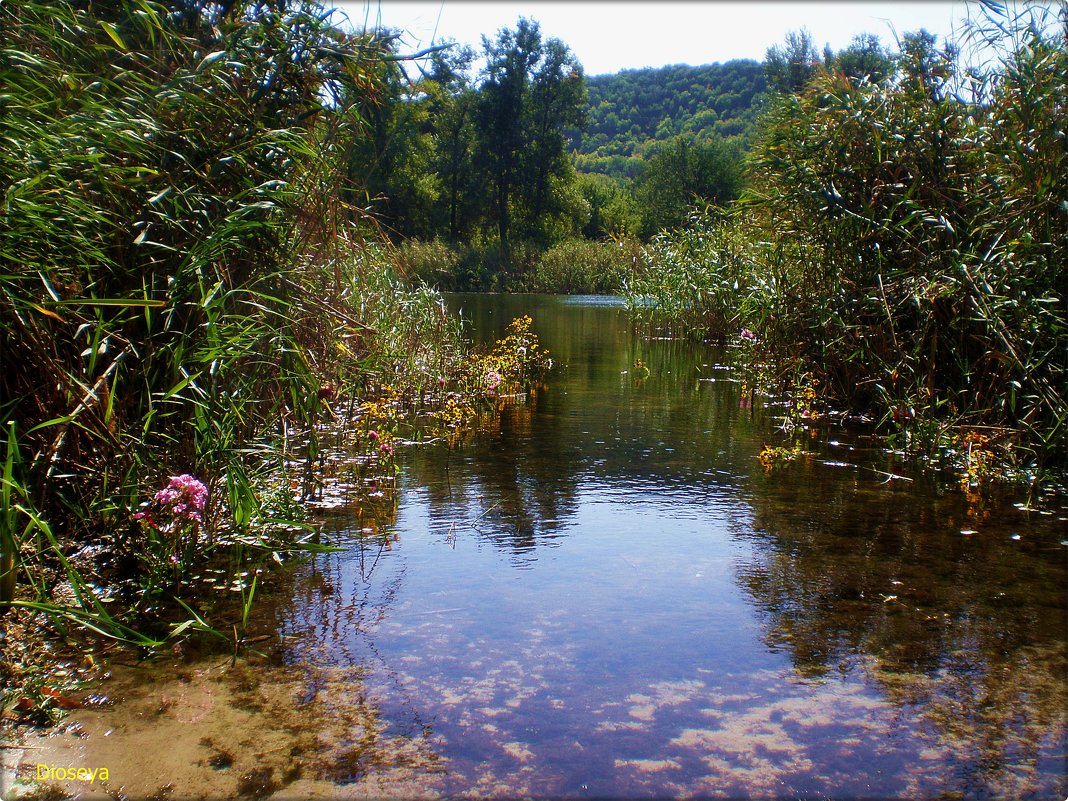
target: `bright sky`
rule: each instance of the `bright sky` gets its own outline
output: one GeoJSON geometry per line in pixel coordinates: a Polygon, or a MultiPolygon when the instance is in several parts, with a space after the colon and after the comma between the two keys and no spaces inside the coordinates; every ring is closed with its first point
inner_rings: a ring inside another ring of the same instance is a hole
{"type": "Polygon", "coordinates": [[[502,27],[514,28],[520,15],[540,21],[543,37],[556,36],[571,48],[589,75],[612,73],[628,68],[684,63],[694,65],[748,58],[762,61],[768,48],[783,41],[787,32],[808,27],[820,52],[827,43],[836,51],[847,47],[856,33],[877,33],[884,43],[894,46],[895,35],[923,28],[938,35],[940,43],[962,24],[969,10],[964,0],[908,0],[896,2],[751,2],[658,2],[642,0],[628,2],[537,0],[510,2],[487,0],[344,0],[335,3],[357,28],[379,25],[409,32],[403,43],[413,52],[446,38],[480,48],[481,34],[493,35],[502,27]]]}

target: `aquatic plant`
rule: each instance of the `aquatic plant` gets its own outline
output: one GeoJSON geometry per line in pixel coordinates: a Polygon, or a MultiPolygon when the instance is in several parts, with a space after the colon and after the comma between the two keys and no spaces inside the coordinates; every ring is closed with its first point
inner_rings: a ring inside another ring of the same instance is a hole
{"type": "Polygon", "coordinates": [[[958,433],[954,439],[954,445],[963,456],[963,468],[960,478],[961,489],[972,489],[989,480],[995,472],[997,458],[995,453],[990,446],[991,438],[987,435],[974,430],[958,433]]]}
{"type": "Polygon", "coordinates": [[[488,401],[503,402],[508,398],[515,398],[532,392],[536,383],[552,368],[552,360],[547,349],[542,348],[537,334],[532,330],[533,320],[528,314],[512,320],[507,327],[505,336],[495,342],[489,350],[472,352],[457,365],[455,374],[442,381],[443,401],[431,414],[437,420],[450,447],[455,447],[472,431],[472,427],[483,412],[499,412],[499,405],[487,406],[488,401]]]}
{"type": "Polygon", "coordinates": [[[638,324],[648,329],[654,328],[662,335],[722,341],[738,329],[759,330],[769,311],[769,297],[774,291],[774,278],[758,265],[759,250],[752,243],[759,239],[739,205],[731,209],[711,209],[693,214],[686,227],[658,234],[643,251],[625,285],[624,296],[629,310],[638,324]]]}
{"type": "Polygon", "coordinates": [[[16,483],[15,469],[17,450],[14,420],[7,423],[6,440],[6,452],[0,486],[0,612],[5,611],[9,603],[14,599],[19,565],[18,557],[21,541],[21,533],[18,529],[19,512],[18,498],[23,489],[16,483]]]}
{"type": "Polygon", "coordinates": [[[430,241],[423,241],[416,239],[408,239],[399,244],[397,250],[398,258],[404,269],[404,274],[413,280],[425,285],[445,289],[452,289],[461,258],[457,249],[437,239],[430,241]]]}
{"type": "Polygon", "coordinates": [[[472,353],[461,367],[461,379],[467,390],[484,393],[488,391],[495,393],[518,390],[528,381],[539,376],[552,365],[548,350],[542,349],[538,337],[532,330],[533,320],[528,314],[514,319],[509,323],[505,336],[496,342],[488,353],[472,353]]]}
{"type": "Polygon", "coordinates": [[[782,468],[797,460],[803,453],[801,445],[785,446],[775,446],[765,445],[758,456],[758,460],[766,473],[782,468]]]}
{"type": "Polygon", "coordinates": [[[1068,68],[1063,25],[1067,11],[1023,10],[985,4],[990,19],[975,31],[999,49],[1000,62],[984,73],[957,71],[954,46],[939,47],[921,34],[904,37],[896,72],[876,82],[831,69],[819,69],[794,93],[780,93],[770,105],[753,150],[751,191],[729,211],[699,212],[685,229],[666,233],[650,242],[647,259],[627,286],[628,303],[638,320],[664,334],[722,340],[742,328],[758,337],[774,385],[794,399],[795,412],[812,417],[815,386],[822,399],[871,417],[890,430],[911,428],[928,418],[951,427],[989,426],[1002,431],[999,459],[1040,471],[1044,463],[1064,463],[1068,409],[1068,352],[1062,344],[1068,327],[1063,276],[1068,237],[1063,211],[1068,200],[1068,153],[1053,132],[1068,126],[1064,76],[1068,68]],[[1061,15],[1051,24],[1041,24],[1042,13],[1061,15]]]}
{"type": "MultiPolygon", "coordinates": [[[[173,567],[175,576],[191,566],[203,525],[203,515],[208,494],[207,487],[199,480],[189,474],[181,474],[170,479],[166,486],[159,490],[141,510],[133,514],[132,518],[137,521],[146,538],[146,543],[143,551],[150,559],[152,568],[173,567]]],[[[156,582],[151,580],[150,586],[155,586],[156,582]]]]}
{"type": "Polygon", "coordinates": [[[1021,432],[1020,446],[1032,458],[1063,457],[1068,405],[1063,390],[1068,372],[1062,340],[1066,326],[1062,264],[1068,244],[1061,207],[1067,197],[1065,149],[1040,131],[1064,129],[1066,52],[1062,33],[1038,25],[1030,17],[995,20],[1003,45],[1016,38],[997,67],[986,74],[958,75],[951,48],[937,49],[932,41],[906,37],[897,78],[874,83],[820,71],[802,93],[783,97],[770,112],[754,152],[759,194],[784,238],[809,254],[780,268],[795,302],[772,318],[776,343],[799,354],[824,383],[822,388],[855,407],[872,409],[888,424],[900,408],[965,424],[998,425],[1021,432]]]}

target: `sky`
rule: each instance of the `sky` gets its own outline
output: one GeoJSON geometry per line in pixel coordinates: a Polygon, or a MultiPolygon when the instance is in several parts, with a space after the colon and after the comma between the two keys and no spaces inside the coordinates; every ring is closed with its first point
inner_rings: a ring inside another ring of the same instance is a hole
{"type": "Polygon", "coordinates": [[[833,0],[829,2],[736,2],[696,0],[685,2],[656,2],[652,0],[596,1],[536,0],[509,2],[490,0],[347,0],[334,3],[357,28],[379,25],[407,31],[403,43],[411,53],[446,38],[479,47],[483,33],[492,36],[500,27],[514,28],[520,15],[540,21],[543,37],[557,37],[570,47],[589,75],[617,72],[622,69],[685,63],[695,65],[745,58],[763,60],[768,47],[782,43],[788,31],[808,28],[819,51],[827,43],[835,51],[847,48],[855,34],[873,32],[893,48],[895,35],[924,28],[943,39],[959,29],[969,10],[964,0],[902,0],[892,2],[833,0]]]}

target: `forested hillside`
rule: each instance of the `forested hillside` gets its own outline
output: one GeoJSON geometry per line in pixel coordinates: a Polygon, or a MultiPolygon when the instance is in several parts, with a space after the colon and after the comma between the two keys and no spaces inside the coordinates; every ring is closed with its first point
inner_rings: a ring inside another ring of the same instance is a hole
{"type": "Polygon", "coordinates": [[[697,66],[681,65],[622,71],[616,74],[587,77],[588,126],[585,132],[572,131],[571,144],[578,155],[576,165],[579,171],[601,173],[617,178],[633,178],[640,172],[643,159],[654,144],[681,134],[692,134],[699,140],[706,140],[713,136],[750,138],[767,88],[763,65],[753,60],[736,60],[725,63],[697,66]]]}

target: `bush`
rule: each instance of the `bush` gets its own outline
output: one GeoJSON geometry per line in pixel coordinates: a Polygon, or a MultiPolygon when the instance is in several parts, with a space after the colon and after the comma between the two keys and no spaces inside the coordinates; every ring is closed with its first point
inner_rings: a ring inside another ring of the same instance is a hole
{"type": "Polygon", "coordinates": [[[540,256],[528,281],[528,288],[537,292],[564,294],[620,294],[633,268],[634,260],[641,246],[630,240],[592,242],[584,240],[567,240],[552,247],[540,256]]]}
{"type": "Polygon", "coordinates": [[[700,339],[720,339],[743,328],[759,329],[773,301],[772,287],[757,261],[758,252],[750,237],[756,234],[745,215],[738,212],[710,211],[695,214],[688,227],[660,234],[651,241],[627,285],[626,294],[628,305],[637,320],[662,328],[661,332],[700,339]]]}
{"type": "Polygon", "coordinates": [[[428,286],[449,289],[455,288],[461,257],[456,250],[440,240],[424,241],[411,239],[404,241],[398,248],[398,258],[404,269],[405,275],[411,280],[428,286]]]}
{"type": "Polygon", "coordinates": [[[1063,448],[1067,417],[1064,270],[1068,231],[1063,208],[1068,199],[1068,152],[1052,131],[1064,130],[1068,117],[1064,79],[1068,57],[1063,41],[1048,41],[1034,31],[978,91],[983,102],[964,103],[950,92],[954,62],[921,34],[906,38],[900,75],[876,84],[821,72],[802,94],[783,98],[768,117],[754,153],[765,203],[783,237],[813,255],[791,269],[796,304],[780,322],[783,342],[819,370],[836,395],[889,416],[902,407],[984,424],[1020,427],[1038,449],[1063,448]]]}
{"type": "MultiPolygon", "coordinates": [[[[285,442],[299,441],[312,464],[320,415],[343,381],[350,387],[403,377],[419,384],[451,357],[458,338],[433,292],[405,293],[382,250],[361,244],[363,234],[341,201],[344,154],[363,131],[352,108],[375,103],[380,62],[390,53],[381,39],[344,36],[325,22],[319,6],[296,3],[251,5],[226,14],[221,3],[170,15],[155,4],[45,2],[0,5],[4,41],[0,49],[0,171],[5,177],[5,213],[0,214],[0,408],[5,464],[0,513],[0,602],[11,599],[15,569],[32,604],[47,604],[52,579],[71,582],[82,608],[58,613],[132,639],[131,629],[106,614],[86,581],[102,586],[131,564],[148,564],[132,608],[154,604],[173,577],[160,529],[135,518],[140,502],[176,475],[203,482],[208,494],[183,540],[178,568],[226,539],[238,552],[306,547],[292,528],[275,521],[294,519],[285,442]],[[99,562],[72,564],[67,553],[99,553],[99,562]]],[[[115,617],[129,620],[134,611],[115,605],[115,617]]]]}
{"type": "Polygon", "coordinates": [[[994,21],[988,32],[1000,42],[1013,41],[997,71],[969,79],[975,102],[961,100],[951,49],[940,53],[926,33],[906,35],[897,73],[878,83],[820,69],[800,93],[777,96],[764,120],[752,154],[752,191],[730,214],[701,214],[689,228],[656,237],[627,290],[631,306],[650,322],[705,336],[748,328],[759,332],[762,346],[777,357],[781,370],[811,377],[829,398],[905,426],[916,417],[1000,428],[1002,441],[1040,458],[1064,459],[1068,413],[1068,313],[1064,281],[1068,247],[1068,156],[1062,132],[1068,128],[1068,52],[1062,35],[1047,36],[1025,18],[994,21]]]}

